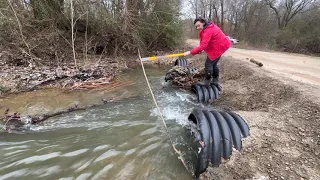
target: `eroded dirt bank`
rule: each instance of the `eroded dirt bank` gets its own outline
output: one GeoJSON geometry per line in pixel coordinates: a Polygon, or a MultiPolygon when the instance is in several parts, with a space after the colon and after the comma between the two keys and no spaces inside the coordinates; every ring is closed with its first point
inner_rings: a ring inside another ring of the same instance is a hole
{"type": "Polygon", "coordinates": [[[234,151],[230,160],[218,168],[208,168],[207,172],[203,173],[200,179],[320,179],[320,104],[317,98],[311,98],[315,96],[319,97],[320,94],[309,93],[317,89],[317,86],[312,86],[309,84],[298,84],[295,81],[279,76],[276,80],[268,70],[260,68],[253,64],[228,57],[224,57],[221,63],[221,84],[223,88],[222,95],[220,99],[213,104],[237,112],[244,117],[250,127],[251,135],[249,138],[243,140],[243,151],[240,153],[234,151]],[[310,90],[307,93],[304,89],[310,90]]]}

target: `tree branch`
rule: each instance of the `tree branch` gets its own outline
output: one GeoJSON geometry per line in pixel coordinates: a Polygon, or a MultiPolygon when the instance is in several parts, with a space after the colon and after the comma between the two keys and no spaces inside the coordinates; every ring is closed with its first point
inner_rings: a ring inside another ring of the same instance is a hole
{"type": "Polygon", "coordinates": [[[275,8],[269,0],[268,4],[271,9],[276,13],[276,17],[278,22],[278,27],[280,30],[281,26],[281,16],[279,14],[278,9],[277,11],[276,6],[275,8]]]}

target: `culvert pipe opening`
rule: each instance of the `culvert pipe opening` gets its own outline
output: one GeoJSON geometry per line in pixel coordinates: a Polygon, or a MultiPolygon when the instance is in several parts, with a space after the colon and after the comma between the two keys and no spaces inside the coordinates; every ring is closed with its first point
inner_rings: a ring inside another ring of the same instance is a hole
{"type": "Polygon", "coordinates": [[[176,60],[174,65],[177,66],[187,67],[188,66],[188,62],[187,59],[180,58],[176,60]]]}
{"type": "Polygon", "coordinates": [[[194,109],[188,117],[188,119],[194,129],[191,131],[197,131],[200,136],[194,136],[195,139],[190,141],[197,141],[199,150],[198,151],[196,168],[195,169],[195,176],[198,177],[201,173],[205,172],[209,165],[210,161],[213,167],[218,167],[221,163],[222,158],[226,160],[230,159],[232,152],[232,147],[239,151],[243,150],[242,149],[242,138],[248,137],[250,135],[249,131],[249,127],[243,118],[239,115],[233,112],[221,111],[211,110],[213,111],[194,109]]]}

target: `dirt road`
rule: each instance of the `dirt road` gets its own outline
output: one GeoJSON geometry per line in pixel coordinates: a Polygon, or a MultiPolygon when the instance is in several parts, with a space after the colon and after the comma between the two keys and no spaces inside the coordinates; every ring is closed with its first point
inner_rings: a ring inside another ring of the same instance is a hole
{"type": "Polygon", "coordinates": [[[261,51],[240,49],[234,48],[230,48],[225,54],[225,56],[231,56],[235,58],[247,61],[252,58],[264,64],[264,68],[268,70],[276,73],[282,76],[288,77],[296,81],[318,85],[320,86],[320,57],[314,57],[297,54],[293,54],[274,52],[265,52],[261,51]]]}
{"type": "MultiPolygon", "coordinates": [[[[232,48],[223,56],[220,66],[222,93],[218,101],[213,102],[212,106],[217,106],[224,109],[235,111],[241,115],[247,122],[250,128],[251,136],[243,140],[243,151],[240,153],[234,151],[230,160],[223,164],[218,168],[209,168],[206,172],[201,175],[200,179],[312,179],[316,180],[320,179],[320,63],[320,59],[301,55],[272,52],[265,52],[232,48]],[[248,60],[252,58],[263,63],[264,67],[259,67],[248,60]]],[[[203,65],[204,54],[190,58],[203,65]]],[[[188,39],[187,44],[193,47],[198,45],[198,41],[188,39]]]]}

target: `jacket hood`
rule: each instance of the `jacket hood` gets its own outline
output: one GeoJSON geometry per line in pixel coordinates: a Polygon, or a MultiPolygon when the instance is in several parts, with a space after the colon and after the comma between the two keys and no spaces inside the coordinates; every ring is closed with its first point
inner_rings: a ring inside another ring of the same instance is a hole
{"type": "Polygon", "coordinates": [[[212,24],[212,22],[207,22],[209,23],[206,23],[203,29],[204,30],[212,24]]]}

